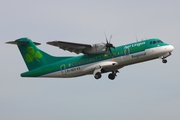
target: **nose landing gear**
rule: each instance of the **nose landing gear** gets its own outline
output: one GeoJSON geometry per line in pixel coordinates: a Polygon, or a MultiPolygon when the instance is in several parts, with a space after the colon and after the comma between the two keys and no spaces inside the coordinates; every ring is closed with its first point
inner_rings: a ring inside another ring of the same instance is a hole
{"type": "Polygon", "coordinates": [[[165,58],[163,59],[162,60],[163,63],[167,63],[167,61],[165,58]]]}
{"type": "Polygon", "coordinates": [[[171,52],[169,52],[164,55],[159,58],[161,58],[163,63],[167,63],[167,62],[166,58],[170,56],[171,54],[171,52]]]}

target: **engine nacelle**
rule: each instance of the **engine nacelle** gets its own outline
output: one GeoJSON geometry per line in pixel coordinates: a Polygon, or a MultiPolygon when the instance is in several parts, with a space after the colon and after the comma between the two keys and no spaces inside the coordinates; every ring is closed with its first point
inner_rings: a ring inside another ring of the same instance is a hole
{"type": "Polygon", "coordinates": [[[98,54],[104,52],[106,52],[106,44],[102,43],[98,43],[100,44],[94,44],[93,43],[92,48],[88,48],[83,51],[83,53],[90,54],[98,54]]]}

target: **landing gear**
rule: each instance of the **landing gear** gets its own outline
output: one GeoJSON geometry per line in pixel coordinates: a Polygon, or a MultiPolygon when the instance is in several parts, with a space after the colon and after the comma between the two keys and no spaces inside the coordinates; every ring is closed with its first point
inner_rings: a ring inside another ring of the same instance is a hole
{"type": "Polygon", "coordinates": [[[102,75],[101,74],[100,72],[97,72],[94,77],[96,79],[100,79],[102,75]]]}
{"type": "Polygon", "coordinates": [[[108,76],[108,77],[110,80],[114,80],[115,79],[115,75],[112,73],[111,72],[108,76]]]}
{"type": "Polygon", "coordinates": [[[110,80],[114,80],[117,75],[115,74],[120,71],[111,71],[113,72],[109,74],[108,77],[110,80]]]}
{"type": "Polygon", "coordinates": [[[164,63],[167,63],[167,60],[166,59],[162,59],[163,64],[164,63]]]}
{"type": "MultiPolygon", "coordinates": [[[[108,77],[110,80],[114,80],[117,75],[116,74],[116,73],[120,72],[116,70],[117,71],[111,71],[113,72],[109,74],[108,77]]],[[[94,75],[95,80],[96,79],[100,79],[102,77],[101,72],[95,72],[94,75]]]]}

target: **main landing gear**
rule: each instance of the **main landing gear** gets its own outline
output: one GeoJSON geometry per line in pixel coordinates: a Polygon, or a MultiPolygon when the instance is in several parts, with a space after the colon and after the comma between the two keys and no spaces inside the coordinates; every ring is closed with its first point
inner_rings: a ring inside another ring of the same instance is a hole
{"type": "Polygon", "coordinates": [[[113,72],[109,74],[108,77],[110,80],[114,80],[117,75],[115,74],[119,72],[120,71],[111,71],[113,72]]]}
{"type": "MultiPolygon", "coordinates": [[[[115,74],[119,72],[120,71],[111,71],[113,72],[109,74],[108,77],[110,80],[114,80],[117,75],[115,74]]],[[[97,72],[94,76],[95,79],[100,79],[102,77],[101,72],[97,72]]]]}
{"type": "Polygon", "coordinates": [[[97,72],[94,76],[95,79],[100,79],[102,75],[101,74],[100,72],[97,72]]]}
{"type": "Polygon", "coordinates": [[[110,80],[114,80],[116,76],[115,74],[111,73],[108,75],[108,77],[110,80]]]}

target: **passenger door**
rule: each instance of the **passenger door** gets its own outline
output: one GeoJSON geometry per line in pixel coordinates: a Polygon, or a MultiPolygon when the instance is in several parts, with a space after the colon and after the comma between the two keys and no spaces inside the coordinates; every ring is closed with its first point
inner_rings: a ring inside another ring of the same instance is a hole
{"type": "Polygon", "coordinates": [[[64,69],[66,69],[65,64],[62,64],[60,67],[62,75],[65,75],[66,74],[66,70],[64,69]]]}

